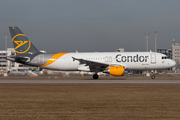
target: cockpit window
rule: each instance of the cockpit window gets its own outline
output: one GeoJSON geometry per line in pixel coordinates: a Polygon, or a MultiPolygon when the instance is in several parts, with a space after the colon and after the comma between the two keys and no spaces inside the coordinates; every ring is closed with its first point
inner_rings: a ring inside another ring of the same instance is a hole
{"type": "Polygon", "coordinates": [[[163,56],[162,59],[170,59],[166,56],[163,56]]]}

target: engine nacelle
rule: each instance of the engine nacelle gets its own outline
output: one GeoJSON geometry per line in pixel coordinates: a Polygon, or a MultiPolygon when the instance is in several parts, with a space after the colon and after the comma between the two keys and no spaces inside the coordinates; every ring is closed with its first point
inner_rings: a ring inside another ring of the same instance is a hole
{"type": "Polygon", "coordinates": [[[109,73],[110,75],[117,76],[123,76],[125,71],[124,68],[124,66],[111,66],[108,68],[109,69],[104,71],[105,73],[109,73]]]}

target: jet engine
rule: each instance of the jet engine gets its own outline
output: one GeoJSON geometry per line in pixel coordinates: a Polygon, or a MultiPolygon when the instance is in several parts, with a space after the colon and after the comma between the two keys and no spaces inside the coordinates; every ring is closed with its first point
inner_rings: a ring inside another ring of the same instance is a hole
{"type": "Polygon", "coordinates": [[[125,71],[124,66],[111,66],[107,68],[104,72],[105,73],[107,73],[114,76],[123,76],[125,71]]]}

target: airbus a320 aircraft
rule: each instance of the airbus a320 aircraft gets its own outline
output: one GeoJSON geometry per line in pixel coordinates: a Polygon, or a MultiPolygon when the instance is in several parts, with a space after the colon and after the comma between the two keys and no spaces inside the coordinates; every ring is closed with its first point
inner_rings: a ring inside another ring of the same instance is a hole
{"type": "MultiPolygon", "coordinates": [[[[64,53],[48,54],[42,53],[38,50],[18,27],[9,27],[16,55],[12,55],[7,57],[7,59],[16,62],[31,66],[40,67],[44,69],[47,69],[63,71],[81,71],[92,72],[94,73],[93,78],[94,79],[98,79],[98,72],[108,73],[109,74],[115,76],[123,76],[126,69],[127,70],[152,70],[165,69],[173,67],[176,63],[165,55],[160,53],[150,52],[95,52],[73,53],[64,53]]],[[[152,73],[151,78],[153,79],[156,77],[152,73]]]]}

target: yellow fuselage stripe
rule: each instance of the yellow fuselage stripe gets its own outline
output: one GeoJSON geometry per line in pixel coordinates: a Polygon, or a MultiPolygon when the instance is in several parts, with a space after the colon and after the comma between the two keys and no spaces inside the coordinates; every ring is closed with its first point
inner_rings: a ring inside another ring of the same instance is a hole
{"type": "Polygon", "coordinates": [[[42,65],[38,67],[43,67],[51,64],[57,60],[59,58],[68,53],[58,53],[56,54],[50,58],[51,59],[47,61],[49,62],[47,62],[43,65],[42,65]]]}

